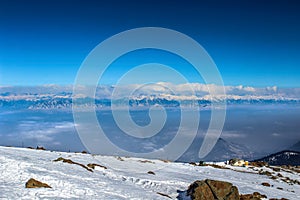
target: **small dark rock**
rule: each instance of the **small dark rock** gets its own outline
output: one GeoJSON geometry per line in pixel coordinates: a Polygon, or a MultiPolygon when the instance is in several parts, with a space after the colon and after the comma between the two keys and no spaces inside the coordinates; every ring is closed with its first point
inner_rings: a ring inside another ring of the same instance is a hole
{"type": "Polygon", "coordinates": [[[263,182],[262,185],[268,187],[270,187],[270,184],[266,182],[263,182]]]}
{"type": "Polygon", "coordinates": [[[36,149],[39,150],[47,150],[45,148],[41,146],[37,146],[36,149]]]}
{"type": "Polygon", "coordinates": [[[154,175],[156,174],[152,171],[149,171],[146,173],[154,175]]]}

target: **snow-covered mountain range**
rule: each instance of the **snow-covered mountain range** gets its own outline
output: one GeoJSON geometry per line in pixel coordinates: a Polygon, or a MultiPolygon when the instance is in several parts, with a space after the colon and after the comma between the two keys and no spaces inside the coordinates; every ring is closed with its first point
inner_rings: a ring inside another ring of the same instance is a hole
{"type": "Polygon", "coordinates": [[[167,107],[177,107],[182,106],[191,107],[198,105],[205,107],[210,105],[213,102],[221,102],[225,101],[229,104],[257,104],[300,103],[300,88],[281,88],[273,87],[257,88],[241,86],[227,86],[223,87],[214,85],[208,85],[196,83],[191,83],[175,85],[170,83],[157,83],[144,86],[136,84],[135,85],[113,86],[98,86],[96,91],[95,96],[86,95],[86,91],[91,88],[82,86],[77,91],[76,95],[73,95],[73,86],[62,86],[52,85],[28,87],[0,87],[0,107],[10,107],[19,108],[40,109],[63,108],[71,108],[73,99],[76,99],[77,105],[85,107],[96,106],[97,108],[110,107],[112,103],[117,106],[146,107],[155,105],[159,105],[167,107]],[[210,95],[210,91],[213,91],[214,95],[210,95]],[[114,92],[117,87],[119,92],[114,92]],[[223,90],[225,90],[225,96],[223,90]]]}

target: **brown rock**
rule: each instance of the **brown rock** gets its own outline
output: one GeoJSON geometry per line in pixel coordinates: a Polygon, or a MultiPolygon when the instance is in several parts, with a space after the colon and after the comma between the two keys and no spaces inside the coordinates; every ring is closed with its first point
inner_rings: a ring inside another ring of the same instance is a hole
{"type": "Polygon", "coordinates": [[[272,173],[268,171],[263,171],[263,170],[258,173],[261,175],[273,176],[272,175],[272,173]]]}
{"type": "Polygon", "coordinates": [[[270,169],[273,169],[273,171],[277,172],[281,171],[281,169],[277,167],[273,167],[270,169]]]}
{"type": "Polygon", "coordinates": [[[161,159],[159,160],[165,163],[170,163],[171,161],[163,159],[161,159]]]}
{"type": "Polygon", "coordinates": [[[93,172],[93,170],[86,166],[80,163],[72,161],[71,159],[67,159],[60,157],[55,160],[53,161],[56,162],[61,161],[65,163],[73,164],[78,165],[82,167],[91,172],[93,172]]]}
{"type": "Polygon", "coordinates": [[[225,199],[225,197],[231,193],[232,184],[228,182],[212,180],[206,180],[206,182],[209,186],[211,189],[213,193],[217,198],[218,199],[225,199]]]}
{"type": "Polygon", "coordinates": [[[241,194],[240,196],[240,200],[250,200],[252,196],[252,194],[241,194]]]}
{"type": "Polygon", "coordinates": [[[268,187],[270,187],[270,184],[266,182],[263,182],[262,185],[268,187]]]}
{"type": "Polygon", "coordinates": [[[231,191],[229,194],[229,195],[226,196],[225,200],[239,200],[240,199],[239,196],[238,188],[236,186],[232,186],[231,191]]]}
{"type": "Polygon", "coordinates": [[[248,164],[256,167],[259,167],[268,166],[268,163],[266,162],[261,161],[257,161],[255,162],[251,162],[248,164]]]}
{"type": "Polygon", "coordinates": [[[89,163],[88,165],[87,163],[87,167],[94,169],[95,169],[96,166],[106,169],[107,169],[107,167],[102,165],[93,163],[89,163]]]}
{"type": "Polygon", "coordinates": [[[192,184],[190,186],[187,192],[187,195],[191,196],[191,199],[198,200],[212,200],[216,199],[221,200],[239,200],[239,195],[238,188],[232,185],[231,183],[222,181],[212,180],[207,179],[203,181],[196,181],[192,184]]]}
{"type": "Polygon", "coordinates": [[[43,183],[32,178],[28,180],[25,185],[26,188],[51,188],[48,184],[44,183],[43,183]]]}
{"type": "MultiPolygon", "coordinates": [[[[212,180],[207,179],[203,181],[196,181],[190,185],[187,191],[187,196],[190,196],[192,200],[260,200],[264,198],[267,198],[267,196],[259,193],[260,192],[255,192],[251,194],[243,194],[239,195],[238,189],[237,187],[232,185],[232,183],[222,181],[212,180]]],[[[264,184],[268,186],[268,183],[264,184]]]]}
{"type": "Polygon", "coordinates": [[[207,185],[205,181],[196,181],[190,185],[187,191],[187,195],[191,197],[192,200],[214,200],[214,196],[211,190],[208,185],[207,185]]]}
{"type": "Polygon", "coordinates": [[[261,194],[258,192],[253,192],[253,194],[241,194],[240,196],[240,200],[259,200],[265,198],[267,198],[267,196],[263,194],[261,194]]]}
{"type": "Polygon", "coordinates": [[[240,200],[259,200],[263,198],[267,198],[267,196],[259,193],[257,192],[252,193],[254,194],[241,194],[240,196],[240,200]]]}
{"type": "Polygon", "coordinates": [[[267,196],[259,193],[260,192],[254,192],[253,195],[254,197],[263,198],[267,198],[267,196]]]}

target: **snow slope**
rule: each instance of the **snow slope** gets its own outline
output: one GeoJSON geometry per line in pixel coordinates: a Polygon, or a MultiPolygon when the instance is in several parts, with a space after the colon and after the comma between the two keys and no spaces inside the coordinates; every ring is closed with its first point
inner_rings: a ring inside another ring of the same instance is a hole
{"type": "MultiPolygon", "coordinates": [[[[240,193],[252,193],[257,191],[268,196],[268,198],[277,198],[300,199],[300,185],[290,185],[282,181],[274,180],[265,175],[260,175],[252,169],[241,167],[229,167],[232,169],[219,169],[208,166],[195,166],[185,163],[175,163],[158,160],[148,160],[137,158],[124,158],[76,153],[55,152],[9,147],[0,147],[0,199],[170,199],[167,197],[162,196],[156,193],[158,192],[169,195],[173,199],[187,199],[184,192],[194,180],[211,179],[222,180],[231,182],[238,187],[240,193]],[[93,173],[80,166],[61,162],[54,162],[59,156],[86,165],[89,163],[95,163],[103,165],[108,168],[96,167],[93,173]],[[30,177],[49,184],[52,188],[28,189],[24,187],[26,182],[30,177]],[[271,187],[266,187],[261,185],[262,182],[267,182],[275,186],[271,187]],[[154,175],[146,173],[150,170],[156,174],[154,175]],[[282,190],[276,189],[278,187],[284,188],[282,190]],[[239,172],[233,170],[239,170],[239,172]]],[[[293,179],[299,179],[299,174],[285,172],[281,172],[283,176],[287,176],[293,179]]]]}

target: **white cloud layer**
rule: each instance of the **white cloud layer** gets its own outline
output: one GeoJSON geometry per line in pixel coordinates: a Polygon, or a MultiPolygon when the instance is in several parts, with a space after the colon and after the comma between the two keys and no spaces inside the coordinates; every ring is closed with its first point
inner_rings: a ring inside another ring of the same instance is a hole
{"type": "MultiPolygon", "coordinates": [[[[157,82],[159,83],[145,84],[136,84],[115,86],[98,86],[96,93],[96,99],[112,99],[127,98],[131,99],[156,98],[164,98],[168,100],[211,100],[210,92],[215,93],[214,98],[220,100],[228,99],[237,100],[250,100],[254,99],[275,100],[293,100],[300,101],[300,88],[279,88],[275,86],[269,87],[254,87],[238,85],[240,86],[220,86],[212,84],[189,83],[181,84],[175,84],[164,82],[157,82]],[[225,90],[226,95],[222,92],[225,90]]],[[[45,85],[47,86],[25,87],[0,87],[0,100],[16,100],[23,99],[27,100],[34,99],[45,99],[56,98],[67,99],[72,97],[73,86],[45,85]]],[[[86,98],[85,92],[89,88],[85,86],[80,86],[80,93],[74,98],[86,98]]]]}

